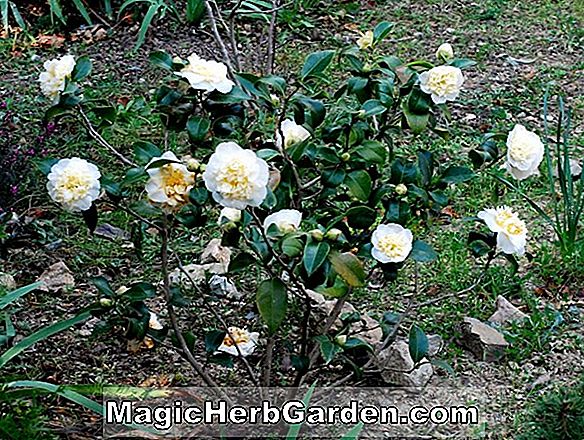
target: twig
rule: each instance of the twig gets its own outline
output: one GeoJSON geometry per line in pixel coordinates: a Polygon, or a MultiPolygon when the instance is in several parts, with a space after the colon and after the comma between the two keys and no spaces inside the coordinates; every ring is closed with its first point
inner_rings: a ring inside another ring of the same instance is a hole
{"type": "Polygon", "coordinates": [[[226,397],[211,377],[206,373],[202,367],[194,357],[185,340],[178,323],[177,318],[172,301],[170,283],[170,278],[168,270],[168,247],[169,235],[166,216],[165,215],[161,234],[162,238],[161,254],[162,262],[163,288],[169,317],[180,347],[188,361],[197,373],[208,386],[214,388],[221,396],[226,397]]]}
{"type": "Polygon", "coordinates": [[[137,164],[127,158],[119,152],[101,136],[101,135],[93,126],[91,122],[85,113],[81,106],[79,106],[78,111],[83,121],[86,128],[91,136],[103,147],[109,150],[113,154],[120,160],[127,165],[133,166],[137,166],[137,164]]]}
{"type": "Polygon", "coordinates": [[[206,8],[208,17],[211,24],[212,31],[215,38],[215,40],[223,54],[224,61],[231,75],[236,83],[238,83],[237,79],[234,75],[234,70],[231,62],[231,58],[226,46],[218,30],[216,21],[214,13],[209,0],[203,0],[206,8]]]}
{"type": "Polygon", "coordinates": [[[199,295],[206,309],[213,314],[214,318],[220,323],[226,332],[227,335],[234,341],[234,345],[238,354],[239,359],[243,362],[247,370],[254,385],[259,386],[259,383],[254,372],[249,363],[242,353],[240,348],[236,342],[235,344],[235,339],[231,333],[227,324],[221,316],[209,303],[205,296],[198,287],[192,277],[184,267],[179,257],[176,252],[173,252],[178,262],[178,268],[187,278],[193,287],[200,295],[199,295]]]}
{"type": "Polygon", "coordinates": [[[275,50],[276,28],[279,0],[272,0],[272,4],[273,8],[272,10],[270,23],[268,37],[267,59],[266,64],[266,74],[272,74],[274,66],[275,50]]]}
{"type": "Polygon", "coordinates": [[[262,383],[264,387],[270,387],[271,369],[273,354],[273,350],[275,343],[275,338],[272,334],[268,339],[267,348],[266,346],[265,364],[263,378],[262,383]]]}

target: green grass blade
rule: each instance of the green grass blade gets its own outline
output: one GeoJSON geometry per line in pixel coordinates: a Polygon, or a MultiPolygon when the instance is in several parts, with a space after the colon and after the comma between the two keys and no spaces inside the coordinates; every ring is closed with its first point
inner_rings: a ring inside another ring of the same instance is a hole
{"type": "Polygon", "coordinates": [[[139,30],[137,43],[134,50],[136,50],[144,43],[147,31],[154,17],[160,8],[160,4],[151,4],[151,5],[145,15],[139,30]]]}
{"type": "Polygon", "coordinates": [[[38,288],[43,283],[37,282],[17,289],[12,292],[0,297],[0,310],[2,310],[16,300],[30,292],[38,288]]]}
{"type": "Polygon", "coordinates": [[[51,12],[51,14],[53,14],[64,24],[66,24],[66,20],[63,14],[60,4],[58,0],[49,0],[49,4],[51,12]]]}
{"type": "Polygon", "coordinates": [[[44,328],[26,337],[17,344],[6,351],[0,358],[0,368],[1,368],[12,359],[19,354],[36,343],[86,320],[91,316],[89,312],[85,312],[67,320],[58,322],[44,328]]]}
{"type": "MultiPolygon", "coordinates": [[[[297,423],[299,424],[294,424],[290,426],[286,437],[287,440],[293,440],[297,438],[303,423],[297,423]]],[[[310,387],[303,398],[303,402],[306,409],[311,399],[317,382],[315,381],[310,387]]]]}
{"type": "Polygon", "coordinates": [[[88,11],[82,1],[83,0],[72,0],[76,7],[79,12],[88,24],[91,25],[92,21],[88,12],[88,11]]]}
{"type": "Polygon", "coordinates": [[[1,389],[8,389],[23,388],[32,390],[38,390],[47,391],[61,396],[103,416],[105,415],[104,406],[70,389],[65,385],[60,386],[46,382],[22,380],[23,381],[16,381],[4,384],[1,389]]]}
{"type": "Polygon", "coordinates": [[[26,23],[23,18],[18,9],[17,5],[12,2],[8,2],[10,6],[12,12],[14,16],[16,22],[19,27],[24,30],[27,28],[26,23]]]}
{"type": "Polygon", "coordinates": [[[0,13],[2,20],[3,26],[6,33],[8,34],[9,30],[8,25],[8,0],[0,0],[0,13]]]}

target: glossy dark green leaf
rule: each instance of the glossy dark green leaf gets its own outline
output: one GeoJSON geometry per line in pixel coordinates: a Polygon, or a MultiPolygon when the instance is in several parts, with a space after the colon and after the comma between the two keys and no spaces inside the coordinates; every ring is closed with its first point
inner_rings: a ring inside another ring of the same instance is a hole
{"type": "Polygon", "coordinates": [[[385,21],[383,21],[376,25],[373,32],[374,37],[374,41],[377,43],[384,39],[391,31],[394,25],[395,24],[385,21]]]}
{"type": "Polygon", "coordinates": [[[245,269],[249,266],[255,263],[255,259],[250,253],[243,252],[231,259],[228,269],[228,272],[237,272],[245,269]]]}
{"type": "Polygon", "coordinates": [[[205,4],[204,0],[187,0],[186,11],[186,18],[188,23],[192,24],[199,23],[204,16],[206,11],[205,10],[205,4]]]}
{"type": "Polygon", "coordinates": [[[160,157],[162,155],[162,151],[155,145],[149,142],[143,141],[137,141],[134,145],[134,155],[136,162],[146,165],[151,160],[156,157],[160,157]]]}
{"type": "Polygon", "coordinates": [[[357,147],[354,151],[354,153],[365,161],[369,163],[375,163],[380,165],[384,164],[387,158],[387,149],[383,143],[376,141],[368,140],[363,142],[361,146],[357,147]]]}
{"type": "Polygon", "coordinates": [[[370,175],[366,171],[362,170],[358,170],[350,173],[346,176],[345,183],[353,196],[362,201],[366,201],[371,193],[372,185],[372,181],[370,175]]]}
{"type": "Polygon", "coordinates": [[[344,253],[330,252],[329,259],[334,270],[349,286],[356,287],[360,287],[364,285],[366,275],[363,264],[354,254],[347,252],[344,253]]]}
{"type": "Polygon", "coordinates": [[[430,245],[423,241],[419,240],[414,240],[412,250],[409,257],[418,262],[423,263],[434,261],[438,258],[438,255],[430,245]]]}
{"type": "Polygon", "coordinates": [[[304,249],[303,264],[308,276],[310,276],[323,264],[327,257],[330,251],[330,245],[326,242],[308,241],[304,249]]]}
{"type": "Polygon", "coordinates": [[[91,71],[92,65],[90,59],[86,56],[82,56],[76,60],[76,63],[72,73],[71,74],[71,81],[79,81],[83,79],[89,75],[91,71]]]}
{"type": "Polygon", "coordinates": [[[448,184],[455,184],[464,182],[470,180],[476,176],[473,171],[466,167],[456,166],[451,166],[445,170],[441,177],[441,181],[448,184]]]}
{"type": "Polygon", "coordinates": [[[321,335],[314,338],[318,343],[320,348],[321,354],[325,362],[325,365],[329,364],[334,358],[336,354],[341,353],[342,349],[339,345],[335,344],[330,338],[324,335],[321,335]]]}
{"type": "Polygon", "coordinates": [[[333,59],[336,51],[330,50],[325,50],[310,54],[306,57],[305,62],[300,75],[302,80],[305,80],[309,78],[322,75],[325,69],[329,66],[333,59]]]}
{"type": "Polygon", "coordinates": [[[209,120],[203,117],[197,116],[191,116],[186,123],[186,127],[188,135],[190,140],[195,143],[204,141],[209,131],[211,124],[209,120]]]}
{"type": "Polygon", "coordinates": [[[152,51],[149,56],[149,59],[152,64],[167,70],[172,70],[173,63],[172,58],[167,52],[160,50],[152,51]]]}
{"type": "Polygon", "coordinates": [[[287,307],[287,293],[286,286],[278,279],[264,280],[259,286],[256,297],[256,303],[261,316],[263,320],[267,325],[270,333],[274,334],[286,317],[287,307]]]}
{"type": "Polygon", "coordinates": [[[212,330],[205,332],[204,341],[205,339],[205,348],[207,353],[214,353],[217,349],[223,342],[226,335],[226,331],[216,330],[212,330]]]}
{"type": "Polygon", "coordinates": [[[367,229],[376,221],[377,217],[377,212],[373,209],[367,206],[361,205],[363,206],[355,206],[348,209],[345,215],[347,219],[349,226],[358,229],[367,229]]]}
{"type": "Polygon", "coordinates": [[[409,335],[409,352],[414,364],[417,364],[428,355],[429,345],[428,339],[425,333],[417,326],[413,325],[410,330],[409,335]]]}

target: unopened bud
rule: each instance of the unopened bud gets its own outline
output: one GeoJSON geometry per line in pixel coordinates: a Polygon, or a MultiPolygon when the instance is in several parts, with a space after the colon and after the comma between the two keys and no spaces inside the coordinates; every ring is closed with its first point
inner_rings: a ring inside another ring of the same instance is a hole
{"type": "Polygon", "coordinates": [[[327,232],[325,235],[326,238],[332,240],[336,240],[342,235],[342,231],[336,228],[333,228],[328,231],[327,232]]]}
{"type": "Polygon", "coordinates": [[[309,232],[309,233],[313,239],[317,240],[318,241],[322,241],[324,237],[324,235],[322,231],[318,229],[314,229],[309,232]]]}
{"type": "Polygon", "coordinates": [[[438,59],[444,61],[448,61],[454,58],[454,53],[452,45],[448,43],[443,43],[438,49],[436,53],[437,60],[438,59]]]}
{"type": "Polygon", "coordinates": [[[336,341],[338,345],[343,346],[345,345],[347,340],[347,336],[345,335],[340,335],[336,337],[335,340],[336,341]]]}
{"type": "Polygon", "coordinates": [[[350,157],[351,157],[350,153],[346,152],[341,154],[341,160],[345,162],[349,161],[350,157]]]}
{"type": "Polygon", "coordinates": [[[99,301],[100,305],[103,307],[110,307],[113,305],[113,301],[111,299],[107,298],[101,298],[99,301]]]}

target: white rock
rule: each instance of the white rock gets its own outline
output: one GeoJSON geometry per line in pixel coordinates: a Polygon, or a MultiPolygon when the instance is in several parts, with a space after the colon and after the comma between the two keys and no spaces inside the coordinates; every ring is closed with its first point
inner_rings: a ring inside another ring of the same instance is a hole
{"type": "Polygon", "coordinates": [[[474,318],[465,317],[461,325],[462,339],[462,345],[473,353],[479,359],[485,361],[493,361],[497,360],[503,356],[506,349],[509,345],[502,334],[493,328],[474,318]]]}
{"type": "Polygon", "coordinates": [[[56,292],[64,289],[73,287],[76,284],[72,273],[63,261],[56,263],[51,266],[39,277],[38,281],[43,283],[38,289],[47,292],[56,292]]]}
{"type": "Polygon", "coordinates": [[[502,324],[509,323],[509,322],[522,320],[528,317],[528,316],[517,308],[512,304],[505,298],[499,294],[496,301],[497,310],[489,317],[488,321],[497,323],[502,324]]]}
{"type": "Polygon", "coordinates": [[[426,358],[422,359],[417,368],[414,368],[414,362],[409,353],[409,346],[407,342],[402,340],[398,340],[380,352],[377,358],[378,366],[381,371],[381,377],[387,383],[408,387],[423,387],[428,383],[433,374],[433,368],[426,358]]]}
{"type": "Polygon", "coordinates": [[[5,273],[0,273],[0,287],[4,289],[9,292],[16,289],[16,283],[13,276],[9,274],[5,273]]]}
{"type": "Polygon", "coordinates": [[[239,292],[236,286],[227,277],[219,275],[213,275],[209,281],[209,288],[213,294],[219,297],[226,297],[230,299],[240,300],[243,295],[239,292]]]}

